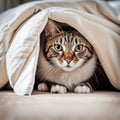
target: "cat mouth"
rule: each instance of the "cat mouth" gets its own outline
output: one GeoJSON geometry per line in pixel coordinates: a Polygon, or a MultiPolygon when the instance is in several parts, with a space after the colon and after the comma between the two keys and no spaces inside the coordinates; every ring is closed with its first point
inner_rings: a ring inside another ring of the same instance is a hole
{"type": "Polygon", "coordinates": [[[69,65],[67,65],[62,69],[65,71],[69,72],[75,69],[71,66],[69,65]]]}
{"type": "Polygon", "coordinates": [[[71,67],[70,65],[68,65],[64,67],[68,68],[72,68],[71,67]]]}

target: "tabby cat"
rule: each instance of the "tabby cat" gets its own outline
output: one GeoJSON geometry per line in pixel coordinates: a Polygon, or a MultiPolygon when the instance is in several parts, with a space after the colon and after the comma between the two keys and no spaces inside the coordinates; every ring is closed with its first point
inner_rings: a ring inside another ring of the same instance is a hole
{"type": "Polygon", "coordinates": [[[90,43],[86,40],[86,38],[73,28],[69,26],[68,28],[66,27],[62,28],[58,23],[50,19],[49,19],[47,24],[41,36],[41,41],[40,52],[38,62],[38,68],[36,74],[36,82],[38,86],[38,90],[41,91],[49,91],[53,93],[65,93],[68,91],[79,93],[89,93],[93,91],[93,89],[99,89],[99,84],[104,81],[102,87],[106,88],[111,87],[111,84],[104,82],[106,81],[108,82],[108,79],[103,70],[98,60],[94,50],[90,43]]]}

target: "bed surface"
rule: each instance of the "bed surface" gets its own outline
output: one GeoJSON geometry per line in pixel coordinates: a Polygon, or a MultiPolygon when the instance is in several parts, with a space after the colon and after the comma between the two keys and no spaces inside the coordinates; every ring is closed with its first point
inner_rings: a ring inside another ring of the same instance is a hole
{"type": "Polygon", "coordinates": [[[94,92],[90,94],[77,94],[73,93],[61,94],[41,93],[36,91],[33,92],[32,96],[21,96],[17,95],[11,91],[1,91],[0,94],[0,116],[1,120],[7,119],[11,120],[15,119],[16,120],[34,120],[32,119],[37,120],[37,119],[42,120],[88,120],[120,120],[120,93],[118,92],[107,92],[109,91],[94,92]]]}

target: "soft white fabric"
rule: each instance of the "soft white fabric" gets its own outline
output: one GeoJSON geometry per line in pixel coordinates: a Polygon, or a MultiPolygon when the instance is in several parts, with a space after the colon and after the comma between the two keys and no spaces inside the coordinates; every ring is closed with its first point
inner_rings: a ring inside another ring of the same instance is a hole
{"type": "Polygon", "coordinates": [[[119,75],[120,67],[120,21],[116,12],[103,2],[87,1],[73,1],[75,0],[67,2],[63,1],[52,2],[48,1],[38,1],[25,4],[5,12],[5,13],[1,14],[0,19],[0,62],[7,65],[2,67],[2,71],[4,71],[4,75],[0,73],[0,87],[4,86],[8,79],[15,92],[20,95],[31,94],[35,80],[35,74],[36,70],[39,51],[39,41],[40,35],[45,26],[47,22],[48,18],[50,18],[57,21],[66,23],[72,26],[77,29],[80,33],[84,35],[93,46],[107,75],[114,87],[120,90],[120,73],[119,75]]]}

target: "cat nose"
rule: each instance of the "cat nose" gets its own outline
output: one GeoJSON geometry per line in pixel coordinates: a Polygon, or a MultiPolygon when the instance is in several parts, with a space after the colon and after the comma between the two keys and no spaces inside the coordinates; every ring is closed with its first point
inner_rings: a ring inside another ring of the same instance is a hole
{"type": "Polygon", "coordinates": [[[65,60],[68,64],[73,60],[71,58],[66,58],[65,60]]]}
{"type": "Polygon", "coordinates": [[[64,54],[64,59],[68,64],[72,61],[73,57],[73,52],[69,51],[66,51],[64,54]]]}

